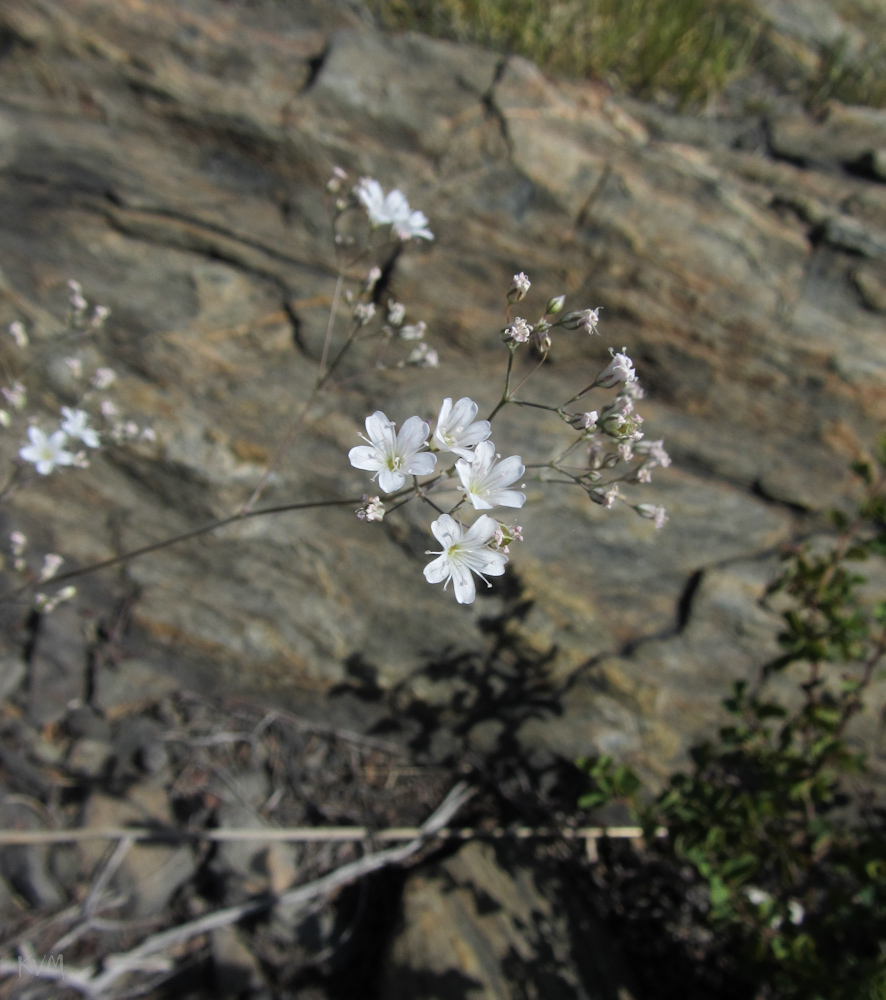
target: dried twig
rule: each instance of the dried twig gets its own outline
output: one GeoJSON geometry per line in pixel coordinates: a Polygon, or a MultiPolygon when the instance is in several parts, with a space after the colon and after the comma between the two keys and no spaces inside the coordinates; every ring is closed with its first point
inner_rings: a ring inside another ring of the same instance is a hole
{"type": "MultiPolygon", "coordinates": [[[[169,962],[157,957],[168,949],[277,905],[289,908],[299,908],[383,867],[401,863],[420,850],[431,837],[440,832],[474,792],[464,783],[459,783],[450,792],[438,808],[423,826],[413,831],[414,837],[402,846],[371,854],[341,867],[311,882],[288,891],[280,896],[265,896],[248,900],[242,904],[224,909],[151,936],[140,945],[126,953],[106,957],[102,964],[102,971],[93,973],[85,969],[66,967],[61,975],[55,968],[33,968],[34,976],[56,980],[63,978],[65,983],[93,1000],[106,996],[111,987],[123,976],[134,971],[168,971],[169,962]]],[[[20,966],[16,962],[0,961],[0,975],[18,975],[20,966]]],[[[132,831],[124,831],[124,835],[130,836],[132,831]]]]}
{"type": "MultiPolygon", "coordinates": [[[[229,841],[270,843],[281,842],[389,842],[406,841],[429,835],[425,827],[398,827],[376,830],[363,826],[329,826],[325,827],[248,828],[228,828],[186,831],[169,828],[142,828],[90,827],[56,831],[0,830],[0,845],[69,843],[96,839],[168,842],[210,841],[215,842],[229,841]]],[[[637,839],[644,835],[640,826],[596,826],[572,828],[529,827],[522,826],[508,828],[446,827],[435,831],[433,837],[451,840],[491,839],[637,839]]],[[[658,828],[655,836],[665,836],[665,828],[658,828]]]]}

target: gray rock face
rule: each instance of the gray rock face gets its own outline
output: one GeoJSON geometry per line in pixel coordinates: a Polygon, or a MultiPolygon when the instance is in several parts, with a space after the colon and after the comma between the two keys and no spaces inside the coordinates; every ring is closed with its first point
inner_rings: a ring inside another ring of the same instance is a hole
{"type": "Polygon", "coordinates": [[[401,925],[386,958],[380,994],[390,1000],[409,1000],[418,996],[430,1000],[523,1000],[627,1000],[635,995],[610,943],[590,912],[582,912],[577,894],[565,890],[553,875],[509,859],[500,862],[491,846],[475,841],[444,862],[410,878],[404,892],[401,925]]]}
{"type": "MultiPolygon", "coordinates": [[[[433,417],[443,396],[471,395],[486,409],[498,399],[505,358],[499,338],[504,292],[519,269],[532,276],[534,309],[564,290],[570,307],[603,306],[600,338],[561,334],[531,393],[563,400],[591,381],[613,347],[627,346],[650,397],[641,405],[650,437],[663,437],[676,462],[637,498],[665,503],[671,522],[660,534],[626,508],[602,512],[581,496],[527,486],[523,544],[514,547],[507,582],[466,608],[422,580],[429,518],[410,507],[382,526],[358,523],[348,508],[259,517],[132,562],[95,579],[69,609],[90,622],[125,603],[130,628],[123,641],[146,680],[157,670],[212,689],[237,689],[356,727],[382,725],[434,750],[421,719],[466,731],[494,725],[493,710],[458,715],[476,682],[440,665],[489,656],[503,632],[544,664],[545,696],[530,713],[507,718],[525,747],[567,755],[618,747],[649,774],[670,770],[730,682],[750,670],[755,651],[734,642],[736,630],[759,628],[757,602],[774,547],[791,536],[801,511],[820,511],[838,500],[855,443],[870,440],[886,415],[886,346],[879,295],[886,211],[881,186],[856,175],[819,173],[747,151],[659,139],[600,85],[553,83],[529,63],[410,35],[383,37],[332,4],[220,4],[204,0],[160,0],[148,7],[128,0],[6,0],[0,15],[6,45],[0,61],[0,324],[25,320],[37,362],[25,372],[9,337],[0,346],[3,364],[22,375],[47,420],[77,395],[62,359],[73,352],[89,367],[111,365],[121,376],[109,394],[123,415],[154,428],[157,440],[111,448],[86,471],[66,470],[19,490],[10,501],[10,527],[43,534],[74,565],[100,560],[236,511],[258,483],[315,375],[336,279],[322,191],[334,163],[402,189],[429,217],[435,243],[406,250],[391,263],[390,293],[426,322],[442,363],[437,371],[354,369],[312,409],[263,498],[270,503],[360,495],[368,480],[346,462],[367,412],[433,417]],[[87,341],[63,339],[68,277],[113,312],[105,330],[87,341]]],[[[83,691],[87,634],[68,627],[51,649],[39,635],[36,684],[54,670],[67,679],[37,710],[50,720],[83,691]]],[[[496,443],[530,461],[544,461],[568,440],[558,420],[505,410],[496,443]]],[[[137,698],[98,674],[95,689],[108,706],[137,698]]],[[[511,676],[489,705],[503,705],[517,689],[511,676]]],[[[21,443],[6,436],[2,455],[13,458],[21,443]]],[[[858,122],[865,116],[845,108],[831,114],[858,122]]]]}

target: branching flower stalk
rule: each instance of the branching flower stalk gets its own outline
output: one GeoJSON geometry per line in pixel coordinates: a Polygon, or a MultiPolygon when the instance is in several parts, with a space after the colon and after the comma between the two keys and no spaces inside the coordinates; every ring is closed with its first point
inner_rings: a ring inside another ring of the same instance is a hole
{"type": "MultiPolygon", "coordinates": [[[[502,395],[485,420],[477,420],[479,404],[466,396],[444,398],[434,426],[417,414],[408,418],[399,429],[380,409],[366,417],[364,443],[349,450],[350,465],[371,473],[380,494],[256,507],[281,460],[292,445],[313,405],[357,345],[374,338],[382,343],[375,365],[393,343],[406,346],[398,366],[437,367],[437,352],[424,340],[427,328],[423,321],[407,321],[407,307],[391,299],[383,309],[382,267],[375,263],[355,278],[354,269],[391,244],[396,255],[409,239],[433,240],[425,214],[413,209],[399,189],[385,193],[376,180],[365,178],[350,186],[345,172],[336,167],[328,183],[333,241],[340,262],[313,386],[246,502],[230,516],[98,562],[59,573],[62,557],[52,554],[38,574],[21,551],[14,555],[14,566],[22,582],[0,597],[0,601],[20,598],[42,582],[62,587],[55,595],[35,594],[36,607],[45,612],[76,593],[69,581],[208,533],[246,518],[330,506],[354,505],[358,520],[378,523],[415,498],[438,514],[429,529],[443,548],[429,553],[437,557],[424,569],[428,582],[452,584],[458,603],[469,604],[476,598],[473,578],[502,575],[512,543],[522,540],[522,528],[486,514],[498,507],[521,509],[526,502],[523,459],[516,455],[501,457],[490,438],[493,420],[507,406],[553,413],[579,435],[552,461],[531,464],[537,482],[569,483],[583,488],[591,502],[609,508],[622,498],[618,484],[649,482],[650,469],[671,462],[659,441],[647,446],[633,400],[642,398],[632,363],[623,348],[586,388],[559,404],[516,397],[547,359],[557,330],[598,334],[599,308],[563,313],[566,296],[551,297],[535,324],[511,315],[511,307],[527,298],[532,283],[524,273],[516,274],[506,294],[505,326],[500,335],[508,350],[502,395]],[[593,389],[616,389],[616,399],[598,411],[573,412],[568,407],[593,389]],[[343,342],[333,351],[337,313],[342,301],[351,309],[351,324],[343,342]],[[513,388],[514,359],[519,350],[534,352],[537,362],[513,388]],[[362,240],[353,235],[354,218],[368,218],[369,230],[362,240]],[[584,462],[565,466],[565,459],[584,450],[584,462]],[[453,455],[443,472],[436,469],[439,455],[453,455]],[[454,502],[436,495],[453,488],[460,494],[454,502]],[[388,231],[388,241],[379,245],[374,233],[388,231]],[[480,512],[471,522],[464,519],[473,511],[480,512]],[[603,473],[622,468],[604,481],[603,473]]],[[[116,372],[100,366],[88,377],[77,354],[65,360],[72,377],[86,384],[75,406],[63,406],[60,426],[48,432],[32,420],[8,489],[25,463],[33,466],[38,476],[48,476],[62,466],[87,467],[87,450],[155,437],[153,430],[121,418],[113,400],[96,396],[115,385],[116,372]]],[[[82,337],[101,329],[110,312],[103,306],[91,309],[80,285],[71,281],[67,322],[82,337]]],[[[27,390],[12,376],[0,389],[9,409],[0,409],[0,424],[12,428],[27,405],[27,390]]],[[[663,509],[647,504],[630,504],[638,515],[653,519],[658,528],[666,521],[663,509]]],[[[29,339],[22,321],[15,321],[9,332],[18,350],[27,350],[29,339]]]]}

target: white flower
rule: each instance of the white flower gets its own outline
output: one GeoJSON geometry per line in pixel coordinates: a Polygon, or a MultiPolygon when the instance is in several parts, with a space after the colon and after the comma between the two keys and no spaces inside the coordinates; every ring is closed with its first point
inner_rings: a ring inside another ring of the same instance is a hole
{"type": "Polygon", "coordinates": [[[29,341],[24,324],[20,321],[13,321],[9,326],[9,332],[18,347],[24,350],[28,345],[29,341]]]}
{"type": "Polygon", "coordinates": [[[512,324],[505,328],[502,334],[502,339],[506,342],[525,343],[529,340],[532,333],[532,329],[525,319],[517,317],[512,324]]]}
{"type": "Polygon", "coordinates": [[[428,368],[436,368],[439,364],[439,359],[437,351],[424,342],[420,342],[410,351],[405,360],[405,364],[428,368]]]}
{"type": "Polygon", "coordinates": [[[96,431],[88,426],[89,416],[85,411],[62,406],[61,411],[65,419],[61,425],[61,429],[71,438],[82,441],[88,447],[97,449],[100,445],[100,440],[96,431]]]}
{"type": "Polygon", "coordinates": [[[760,906],[771,901],[773,897],[767,891],[755,886],[747,886],[745,889],[745,894],[752,905],[760,906]]]}
{"type": "Polygon", "coordinates": [[[414,238],[422,238],[430,241],[434,239],[434,235],[428,228],[428,220],[422,211],[413,210],[405,217],[394,221],[393,228],[400,239],[404,241],[414,238]]]}
{"type": "Polygon", "coordinates": [[[12,554],[15,556],[21,556],[27,545],[27,537],[21,532],[16,530],[10,533],[10,542],[12,554]]]}
{"type": "Polygon", "coordinates": [[[430,525],[433,534],[443,547],[441,552],[427,552],[439,556],[424,568],[424,577],[432,584],[444,582],[444,590],[449,581],[453,581],[456,600],[461,604],[474,603],[476,591],[472,573],[477,574],[491,587],[485,576],[502,576],[508,559],[502,552],[491,549],[489,545],[499,529],[498,522],[484,514],[467,530],[448,514],[443,514],[430,525]]]}
{"type": "Polygon", "coordinates": [[[401,325],[405,317],[406,307],[401,303],[391,300],[388,301],[387,321],[393,326],[397,327],[401,325]]]}
{"type": "Polygon", "coordinates": [[[519,508],[524,505],[526,498],[524,493],[506,488],[523,476],[525,469],[519,456],[511,456],[496,464],[495,445],[487,440],[479,443],[470,462],[460,458],[456,465],[456,470],[462,483],[465,494],[475,509],[482,510],[492,509],[496,505],[519,508]]]}
{"type": "Polygon", "coordinates": [[[90,321],[90,328],[93,330],[101,330],[110,314],[110,310],[107,306],[99,305],[95,307],[93,315],[90,321]]]}
{"type": "Polygon", "coordinates": [[[439,414],[433,438],[445,449],[469,461],[473,458],[472,448],[480,442],[486,440],[491,432],[491,424],[488,420],[474,421],[478,411],[478,405],[469,398],[463,397],[453,405],[451,397],[444,398],[439,414]]]}
{"type": "Polygon", "coordinates": [[[422,212],[412,210],[406,198],[400,190],[394,189],[386,195],[378,181],[370,178],[362,178],[354,189],[356,196],[365,207],[373,227],[390,224],[399,238],[404,241],[416,237],[433,240],[433,233],[427,228],[428,220],[422,212]]]}
{"type": "Polygon", "coordinates": [[[359,303],[354,307],[353,317],[356,322],[361,326],[368,324],[375,315],[376,308],[373,302],[367,303],[359,303]]]}
{"type": "Polygon", "coordinates": [[[797,925],[802,923],[805,917],[805,910],[802,904],[797,899],[792,899],[788,901],[788,915],[792,924],[797,925]]]}
{"type": "MultiPolygon", "coordinates": [[[[594,385],[603,388],[611,388],[618,384],[635,381],[637,377],[634,369],[632,360],[624,353],[616,353],[610,348],[612,359],[606,368],[597,376],[594,385]]],[[[623,347],[622,352],[627,349],[623,347]]]]}
{"type": "Polygon", "coordinates": [[[665,450],[663,446],[663,439],[655,441],[644,441],[638,442],[633,445],[634,450],[637,454],[645,456],[644,465],[650,469],[658,466],[667,467],[671,464],[671,458],[665,450]]]}
{"type": "Polygon", "coordinates": [[[56,465],[72,465],[76,457],[64,448],[67,442],[67,436],[63,430],[58,430],[49,437],[35,425],[28,428],[28,434],[31,444],[20,449],[19,454],[22,459],[35,465],[37,472],[44,476],[52,472],[56,465]]]}
{"type": "Polygon", "coordinates": [[[44,582],[54,577],[64,561],[63,557],[54,553],[47,553],[44,558],[44,563],[40,573],[39,582],[44,582]]]}
{"type": "Polygon", "coordinates": [[[372,266],[369,271],[363,285],[363,289],[367,294],[372,292],[382,275],[381,269],[377,266],[372,266]]]}
{"type": "Polygon", "coordinates": [[[64,358],[64,362],[74,378],[79,378],[82,374],[82,361],[78,358],[74,357],[64,358]]]}
{"type": "Polygon", "coordinates": [[[396,221],[407,217],[410,211],[408,202],[400,190],[394,189],[386,196],[379,182],[371,178],[363,177],[354,188],[354,192],[366,210],[372,225],[379,226],[392,224],[396,221]]]}
{"type": "Polygon", "coordinates": [[[430,429],[429,424],[416,415],[406,420],[399,432],[395,435],[395,423],[389,420],[382,411],[376,411],[365,420],[367,436],[361,435],[369,444],[351,449],[348,456],[352,466],[359,469],[375,472],[381,489],[385,493],[394,492],[404,485],[406,475],[427,475],[432,472],[436,463],[436,456],[424,450],[430,429]]]}
{"type": "Polygon", "coordinates": [[[101,367],[96,370],[92,380],[92,384],[96,389],[103,390],[109,388],[116,380],[117,376],[113,369],[106,367],[101,367]]]}
{"type": "Polygon", "coordinates": [[[663,507],[644,503],[634,507],[635,511],[643,517],[654,521],[656,529],[661,529],[668,519],[665,508],[663,507]]]}
{"type": "Polygon", "coordinates": [[[0,391],[8,403],[15,409],[20,411],[25,407],[27,400],[27,393],[23,384],[17,381],[9,388],[3,387],[0,391]]]}
{"type": "Polygon", "coordinates": [[[404,326],[399,330],[398,335],[401,339],[407,341],[416,340],[420,340],[424,337],[427,327],[425,321],[420,321],[417,323],[404,326]]]}
{"type": "Polygon", "coordinates": [[[522,300],[526,295],[531,287],[531,283],[525,273],[521,272],[513,276],[512,282],[507,295],[508,301],[512,303],[522,300]]]}
{"type": "Polygon", "coordinates": [[[118,409],[112,401],[108,400],[102,401],[100,409],[103,416],[108,419],[112,418],[118,414],[118,409]]]}

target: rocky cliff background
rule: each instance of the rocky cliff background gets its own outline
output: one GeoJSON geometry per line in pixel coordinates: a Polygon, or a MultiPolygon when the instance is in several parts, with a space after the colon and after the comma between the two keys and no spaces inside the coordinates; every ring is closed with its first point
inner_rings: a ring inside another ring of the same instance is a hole
{"type": "MultiPolygon", "coordinates": [[[[443,395],[495,403],[503,369],[501,298],[516,271],[529,273],[540,302],[564,291],[568,308],[603,306],[600,338],[561,335],[538,378],[538,394],[571,395],[605,364],[608,346],[627,347],[646,391],[646,429],[675,459],[642,497],[666,504],[671,520],[661,533],[626,509],[603,512],[577,495],[531,489],[506,579],[466,608],[419,577],[430,538],[421,518],[366,526],[348,508],[260,517],[82,580],[77,600],[41,620],[18,603],[5,608],[1,683],[8,723],[64,732],[59,768],[78,741],[66,727],[74,710],[107,721],[184,687],[209,697],[229,695],[386,742],[422,766],[484,761],[505,784],[512,765],[550,776],[580,753],[612,752],[655,782],[670,773],[700,734],[710,729],[730,679],[748,676],[772,648],[778,619],[758,604],[782,544],[818,527],[827,508],[845,504],[848,461],[884,427],[886,403],[886,112],[834,103],[812,116],[791,93],[760,82],[701,114],[641,103],[598,83],[553,80],[525,59],[411,34],[382,33],[360,9],[326,3],[224,3],[219,0],[7,0],[0,12],[0,326],[23,320],[42,363],[25,369],[11,338],[0,343],[0,360],[49,414],[73,400],[64,319],[70,278],[112,315],[82,351],[85,362],[115,368],[118,409],[155,431],[157,440],[111,448],[85,472],[68,470],[9,495],[2,522],[75,566],[106,558],[232,512],[250,496],[314,378],[336,277],[322,190],[334,165],[399,188],[428,215],[436,241],[391,258],[388,291],[427,323],[440,368],[356,373],[317,404],[264,497],[272,503],[360,494],[367,485],[346,458],[369,411],[433,416],[443,395]]],[[[560,423],[507,412],[495,439],[503,450],[546,460],[564,444],[560,423]]],[[[825,26],[811,15],[797,27],[774,3],[774,36],[797,48],[825,26]]],[[[857,730],[881,768],[886,755],[880,721],[872,712],[857,730]]],[[[4,454],[13,458],[21,442],[5,439],[4,454]]]]}

